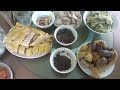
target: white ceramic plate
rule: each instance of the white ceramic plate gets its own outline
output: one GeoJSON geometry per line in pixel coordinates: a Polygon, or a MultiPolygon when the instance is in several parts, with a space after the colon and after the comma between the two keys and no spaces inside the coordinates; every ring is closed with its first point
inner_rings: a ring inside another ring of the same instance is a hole
{"type": "MultiPolygon", "coordinates": [[[[99,78],[95,76],[93,76],[93,75],[91,71],[92,70],[86,69],[88,68],[83,68],[78,59],[78,54],[82,45],[85,45],[91,42],[86,42],[84,43],[80,46],[78,51],[77,54],[77,61],[80,68],[88,75],[95,78],[99,78]]],[[[100,74],[100,78],[102,78],[106,77],[111,74],[114,69],[115,65],[115,64],[111,66],[101,73],[100,74]]]]}
{"type": "Polygon", "coordinates": [[[13,75],[12,71],[8,65],[0,62],[0,67],[4,67],[7,68],[7,72],[8,71],[10,75],[10,79],[13,79],[13,75]]]}
{"type": "MultiPolygon", "coordinates": [[[[14,55],[21,58],[31,59],[38,58],[44,56],[50,52],[51,51],[41,54],[40,53],[38,54],[34,54],[30,56],[28,56],[24,54],[24,55],[14,52],[10,49],[7,47],[8,46],[4,44],[4,45],[9,52],[14,55]]],[[[52,42],[51,44],[50,51],[52,49],[52,42]]],[[[14,27],[9,30],[11,31],[14,27]]],[[[4,38],[3,41],[4,43],[4,38]]]]}

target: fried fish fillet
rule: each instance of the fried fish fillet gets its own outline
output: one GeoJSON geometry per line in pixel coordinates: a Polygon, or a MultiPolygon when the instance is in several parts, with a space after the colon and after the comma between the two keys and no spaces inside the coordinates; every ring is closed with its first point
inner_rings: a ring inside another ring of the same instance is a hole
{"type": "Polygon", "coordinates": [[[45,36],[41,35],[35,39],[30,45],[30,46],[34,46],[40,43],[44,42],[44,37],[45,36]]]}
{"type": "Polygon", "coordinates": [[[34,37],[35,33],[32,32],[28,35],[27,36],[23,42],[20,44],[26,47],[27,49],[29,46],[30,42],[33,37],[34,37]]]}
{"type": "Polygon", "coordinates": [[[49,37],[46,41],[53,43],[52,42],[52,41],[49,37]]]}
{"type": "Polygon", "coordinates": [[[24,46],[20,46],[18,50],[19,54],[24,54],[25,52],[25,47],[24,46]]]}
{"type": "Polygon", "coordinates": [[[46,53],[49,52],[51,46],[51,42],[47,41],[45,43],[45,51],[46,53]]]}
{"type": "Polygon", "coordinates": [[[32,50],[33,54],[37,54],[39,52],[39,48],[36,44],[36,46],[34,46],[32,50]]]}
{"type": "Polygon", "coordinates": [[[26,49],[26,54],[27,56],[31,56],[32,54],[32,47],[30,47],[26,49]]]}
{"type": "Polygon", "coordinates": [[[40,54],[45,52],[45,43],[41,43],[43,44],[39,44],[39,52],[40,54]]]}
{"type": "Polygon", "coordinates": [[[21,32],[19,31],[14,31],[16,32],[9,34],[11,35],[6,35],[4,39],[6,41],[4,42],[11,43],[11,41],[15,39],[15,38],[21,34],[21,32]]]}
{"type": "Polygon", "coordinates": [[[16,28],[16,26],[15,26],[12,31],[11,31],[6,35],[4,39],[5,41],[6,42],[11,43],[11,41],[17,38],[21,33],[25,33],[29,31],[28,28],[24,27],[16,28]]]}
{"type": "Polygon", "coordinates": [[[30,45],[30,46],[34,46],[44,42],[46,40],[51,37],[49,34],[44,34],[46,35],[40,34],[41,35],[37,37],[30,45]]]}
{"type": "Polygon", "coordinates": [[[25,33],[23,32],[17,36],[11,43],[15,44],[13,43],[15,43],[20,45],[28,34],[30,33],[28,32],[25,33]]]}
{"type": "Polygon", "coordinates": [[[6,47],[12,50],[13,49],[13,45],[10,43],[6,43],[6,47]]]}
{"type": "Polygon", "coordinates": [[[6,45],[11,51],[12,52],[17,52],[19,47],[19,45],[17,44],[7,43],[6,45]]]}

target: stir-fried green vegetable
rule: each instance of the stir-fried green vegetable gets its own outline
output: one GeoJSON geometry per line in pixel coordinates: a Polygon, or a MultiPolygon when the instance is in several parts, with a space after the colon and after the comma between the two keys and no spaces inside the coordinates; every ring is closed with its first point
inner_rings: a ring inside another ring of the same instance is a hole
{"type": "Polygon", "coordinates": [[[112,31],[112,26],[113,22],[111,13],[107,11],[91,11],[87,18],[87,20],[86,20],[88,25],[91,26],[89,27],[95,31],[99,32],[104,33],[112,31]]]}

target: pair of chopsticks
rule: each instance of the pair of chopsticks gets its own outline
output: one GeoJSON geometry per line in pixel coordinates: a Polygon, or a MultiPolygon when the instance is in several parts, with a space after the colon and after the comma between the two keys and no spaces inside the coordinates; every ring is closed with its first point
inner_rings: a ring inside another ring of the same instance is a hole
{"type": "MultiPolygon", "coordinates": [[[[4,20],[12,28],[14,25],[10,22],[10,20],[9,20],[3,15],[3,13],[0,11],[0,15],[4,20]]],[[[12,15],[12,16],[14,16],[12,15]]],[[[12,13],[11,13],[12,14],[12,13]]]]}

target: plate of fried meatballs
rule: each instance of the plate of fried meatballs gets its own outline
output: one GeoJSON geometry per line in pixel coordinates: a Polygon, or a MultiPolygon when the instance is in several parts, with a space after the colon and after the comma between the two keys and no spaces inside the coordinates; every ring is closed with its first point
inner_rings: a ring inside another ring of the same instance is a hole
{"type": "Polygon", "coordinates": [[[113,48],[108,47],[106,42],[103,40],[95,40],[97,41],[87,42],[83,43],[79,48],[79,49],[77,53],[77,58],[78,64],[83,71],[87,74],[95,78],[103,78],[107,76],[112,73],[113,70],[118,57],[118,55],[115,49],[113,48]]]}

